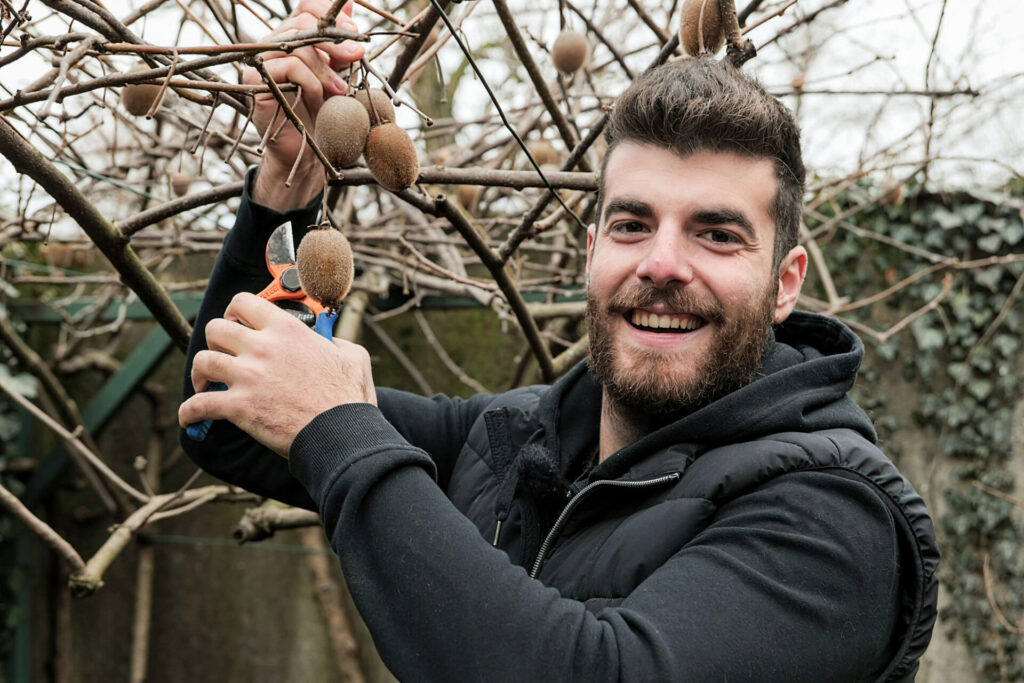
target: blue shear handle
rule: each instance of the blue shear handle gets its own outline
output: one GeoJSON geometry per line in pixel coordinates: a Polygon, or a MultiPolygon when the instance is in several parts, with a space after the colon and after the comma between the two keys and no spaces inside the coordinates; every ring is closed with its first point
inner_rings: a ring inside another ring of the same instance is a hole
{"type": "Polygon", "coordinates": [[[332,313],[329,311],[322,311],[317,317],[313,328],[316,333],[324,337],[329,341],[333,341],[333,327],[338,317],[338,313],[332,313]]]}
{"type": "MultiPolygon", "coordinates": [[[[213,419],[206,419],[199,422],[191,424],[185,428],[186,433],[192,440],[199,441],[203,441],[213,423],[213,419]]],[[[222,382],[213,382],[208,386],[207,391],[222,391],[228,388],[226,384],[222,382]]]]}

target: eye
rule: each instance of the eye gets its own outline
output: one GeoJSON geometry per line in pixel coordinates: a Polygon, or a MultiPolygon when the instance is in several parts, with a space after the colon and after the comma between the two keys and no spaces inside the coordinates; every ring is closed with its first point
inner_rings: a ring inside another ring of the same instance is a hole
{"type": "Polygon", "coordinates": [[[624,220],[612,224],[609,229],[612,232],[622,234],[638,234],[648,231],[648,226],[639,221],[631,220],[624,220]]]}
{"type": "Polygon", "coordinates": [[[726,230],[718,229],[713,229],[705,232],[704,234],[707,239],[716,244],[724,245],[737,244],[742,244],[742,240],[735,234],[726,230]]]}

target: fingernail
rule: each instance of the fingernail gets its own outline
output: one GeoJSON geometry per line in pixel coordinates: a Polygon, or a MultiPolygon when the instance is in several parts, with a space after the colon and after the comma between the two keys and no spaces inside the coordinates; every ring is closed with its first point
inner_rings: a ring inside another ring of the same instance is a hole
{"type": "Polygon", "coordinates": [[[362,53],[363,49],[362,47],[354,43],[346,42],[341,44],[342,51],[346,56],[350,57],[354,57],[362,53]]]}
{"type": "Polygon", "coordinates": [[[334,75],[332,82],[332,86],[338,95],[342,95],[346,93],[348,89],[347,83],[344,79],[337,75],[334,75]]]}
{"type": "Polygon", "coordinates": [[[338,22],[338,29],[350,31],[354,33],[358,33],[358,28],[354,23],[345,21],[338,22]]]}

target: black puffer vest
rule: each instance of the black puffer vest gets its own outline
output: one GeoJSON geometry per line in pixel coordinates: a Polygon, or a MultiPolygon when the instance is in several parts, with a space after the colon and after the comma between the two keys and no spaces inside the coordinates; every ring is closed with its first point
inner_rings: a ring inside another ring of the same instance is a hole
{"type": "Polygon", "coordinates": [[[766,355],[759,378],[746,387],[621,450],[585,474],[576,476],[596,452],[601,393],[582,363],[552,387],[531,387],[499,396],[473,428],[446,488],[454,504],[490,539],[533,576],[593,610],[617,603],[711,522],[720,506],[787,473],[813,470],[863,482],[875,488],[890,509],[899,540],[902,603],[895,655],[879,680],[912,680],[929,639],[936,615],[938,553],[932,523],[922,498],[875,445],[875,433],[866,415],[847,398],[864,350],[859,339],[843,325],[817,315],[796,313],[775,330],[776,341],[766,355]],[[601,571],[590,570],[598,550],[602,556],[628,558],[627,562],[608,562],[601,571]]]}

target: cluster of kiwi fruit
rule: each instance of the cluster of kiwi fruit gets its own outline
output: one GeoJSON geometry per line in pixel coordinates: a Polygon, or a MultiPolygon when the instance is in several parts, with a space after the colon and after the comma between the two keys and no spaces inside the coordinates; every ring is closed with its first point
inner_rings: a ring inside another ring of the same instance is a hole
{"type": "Polygon", "coordinates": [[[395,123],[395,111],[390,99],[384,91],[374,88],[364,88],[357,91],[354,96],[336,96],[327,100],[318,113],[315,126],[315,141],[334,166],[344,168],[353,166],[362,154],[375,179],[383,186],[392,191],[400,191],[412,185],[419,175],[419,161],[413,142],[407,133],[395,123]]]}
{"type": "Polygon", "coordinates": [[[725,43],[725,29],[721,13],[719,0],[685,0],[681,12],[679,32],[680,42],[687,55],[692,56],[716,53],[725,43]],[[703,42],[703,51],[700,49],[703,42]]]}

